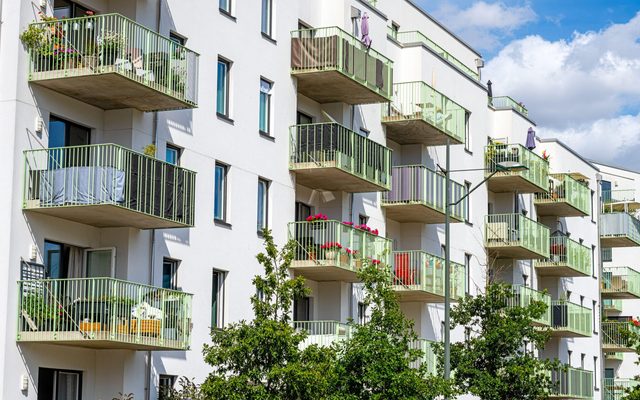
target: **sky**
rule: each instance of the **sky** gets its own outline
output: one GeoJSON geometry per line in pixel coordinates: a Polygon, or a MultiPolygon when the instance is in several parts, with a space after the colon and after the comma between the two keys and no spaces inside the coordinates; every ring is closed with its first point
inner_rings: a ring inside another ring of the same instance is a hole
{"type": "Polygon", "coordinates": [[[537,136],[558,138],[587,158],[640,171],[640,0],[415,0],[426,10],[483,55],[485,67],[482,71],[482,81],[492,80],[494,96],[508,95],[525,104],[529,111],[529,115],[537,124],[537,136]]]}

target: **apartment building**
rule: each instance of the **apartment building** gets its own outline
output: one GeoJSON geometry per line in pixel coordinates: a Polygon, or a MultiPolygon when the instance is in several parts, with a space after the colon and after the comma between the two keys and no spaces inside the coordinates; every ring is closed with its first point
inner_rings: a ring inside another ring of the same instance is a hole
{"type": "MultiPolygon", "coordinates": [[[[607,345],[609,321],[600,324],[602,306],[609,317],[634,314],[634,247],[640,244],[633,200],[613,201],[614,187],[635,188],[635,173],[588,162],[558,140],[535,140],[535,124],[522,104],[508,97],[491,96],[481,78],[482,56],[410,0],[218,1],[185,3],[175,0],[27,0],[0,3],[4,19],[0,36],[0,69],[3,75],[0,112],[9,138],[2,150],[2,180],[11,189],[0,201],[6,223],[0,229],[5,296],[0,296],[6,329],[0,330],[2,399],[111,399],[120,392],[151,400],[180,376],[204,380],[208,370],[200,351],[212,328],[251,317],[252,277],[261,270],[254,257],[262,248],[261,228],[270,227],[279,245],[290,239],[298,243],[291,273],[305,277],[312,294],[295,302],[293,324],[309,333],[308,343],[329,343],[349,336],[348,320],[366,320],[357,270],[365,258],[390,268],[403,311],[414,321],[427,364],[435,367],[431,343],[444,339],[445,176],[448,150],[451,181],[451,300],[480,292],[488,279],[512,283],[516,305],[542,298],[550,309],[536,324],[552,328],[552,338],[539,357],[558,358],[571,368],[553,374],[559,385],[550,398],[600,399],[613,378],[633,378],[635,367],[629,350],[607,345]],[[628,235],[598,233],[614,214],[619,211],[628,235]],[[600,251],[609,255],[601,272],[600,251]],[[621,312],[612,310],[623,297],[621,312]]],[[[464,340],[464,331],[455,330],[451,339],[464,340]]]]}

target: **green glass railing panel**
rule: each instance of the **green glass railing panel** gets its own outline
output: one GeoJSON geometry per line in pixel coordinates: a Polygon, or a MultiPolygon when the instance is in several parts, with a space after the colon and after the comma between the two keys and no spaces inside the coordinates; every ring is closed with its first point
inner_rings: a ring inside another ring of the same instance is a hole
{"type": "Polygon", "coordinates": [[[513,296],[507,300],[507,307],[518,307],[525,308],[532,304],[532,302],[537,301],[545,303],[547,307],[543,315],[540,318],[533,320],[538,323],[547,326],[551,326],[551,299],[549,295],[545,293],[526,286],[518,285],[512,285],[513,296]]]}
{"type": "Polygon", "coordinates": [[[192,295],[178,291],[166,289],[110,278],[78,278],[76,279],[39,279],[18,281],[18,341],[56,342],[71,341],[107,341],[151,347],[159,347],[178,350],[186,350],[190,347],[191,331],[192,295]]]}
{"type": "Polygon", "coordinates": [[[591,250],[587,247],[565,236],[555,236],[550,238],[550,257],[546,259],[535,262],[537,268],[565,266],[569,267],[585,275],[591,274],[591,250]]]}
{"type": "MultiPolygon", "coordinates": [[[[421,204],[445,214],[445,176],[421,165],[411,165],[409,166],[400,166],[392,167],[392,183],[390,191],[382,193],[382,205],[415,204],[421,204]]],[[[467,198],[457,204],[451,207],[451,211],[450,216],[460,221],[465,221],[468,204],[467,198]]],[[[466,190],[465,186],[451,180],[451,193],[452,199],[449,203],[456,203],[466,194],[466,190]]]]}
{"type": "Polygon", "coordinates": [[[195,209],[195,172],[162,161],[115,144],[99,144],[93,145],[30,150],[24,151],[25,167],[23,198],[23,208],[28,209],[79,206],[113,205],[178,223],[187,226],[193,226],[195,209]]]}
{"type": "Polygon", "coordinates": [[[393,61],[363,44],[362,41],[337,27],[325,27],[320,28],[296,30],[291,32],[291,70],[292,74],[327,71],[337,71],[360,83],[381,96],[390,99],[391,95],[393,78],[393,61]]]}
{"type": "Polygon", "coordinates": [[[350,224],[333,220],[319,220],[311,222],[293,222],[288,224],[288,234],[289,240],[294,240],[296,244],[294,260],[307,260],[312,261],[318,265],[337,265],[343,268],[356,271],[362,266],[363,260],[369,260],[389,266],[391,265],[391,251],[392,243],[390,239],[357,228],[350,224]]]}
{"type": "Polygon", "coordinates": [[[489,105],[496,109],[501,110],[505,109],[509,110],[509,109],[513,110],[526,117],[528,117],[528,110],[522,104],[517,102],[509,96],[501,96],[497,97],[489,97],[489,105]]]}
{"type": "Polygon", "coordinates": [[[569,331],[584,336],[591,336],[593,328],[592,323],[592,310],[574,303],[562,300],[553,300],[551,304],[552,320],[552,328],[556,330],[569,331]]]}
{"type": "Polygon", "coordinates": [[[552,389],[550,393],[550,397],[572,398],[579,399],[592,399],[594,390],[593,372],[571,367],[565,366],[557,370],[551,372],[552,389]]]}
{"type": "Polygon", "coordinates": [[[388,189],[391,187],[391,150],[386,147],[352,131],[337,123],[318,123],[314,124],[295,125],[290,128],[290,169],[294,170],[335,167],[367,181],[388,189]]]}
{"type": "Polygon", "coordinates": [[[399,42],[404,45],[419,43],[425,46],[453,65],[467,75],[476,80],[480,78],[478,72],[470,68],[430,39],[422,33],[418,31],[411,31],[397,32],[393,31],[390,35],[399,42]]]}
{"type": "Polygon", "coordinates": [[[604,347],[614,347],[633,348],[633,341],[635,336],[640,335],[640,328],[636,327],[629,321],[604,321],[601,323],[602,337],[602,342],[604,347]]]}
{"type": "Polygon", "coordinates": [[[199,55],[183,46],[119,14],[103,14],[35,23],[30,25],[42,33],[39,45],[29,49],[30,61],[29,80],[44,80],[111,73],[117,73],[139,83],[189,104],[194,108],[197,104],[198,68],[199,55]]]}
{"type": "Polygon", "coordinates": [[[632,215],[624,212],[615,212],[613,213],[605,213],[600,216],[600,235],[604,238],[608,238],[625,237],[640,245],[640,221],[632,215]]]}
{"type": "Polygon", "coordinates": [[[603,294],[610,293],[614,294],[617,293],[629,293],[638,297],[640,297],[640,273],[634,269],[627,267],[603,267],[602,288],[601,290],[603,294]]]}
{"type": "Polygon", "coordinates": [[[485,177],[494,173],[496,177],[505,176],[520,176],[544,191],[548,190],[549,163],[541,157],[519,144],[503,144],[495,143],[485,147],[485,177]],[[521,171],[501,171],[500,166],[502,163],[520,165],[527,168],[521,171]]]}
{"type": "Polygon", "coordinates": [[[293,327],[297,330],[307,332],[307,338],[301,343],[301,347],[304,348],[314,344],[322,347],[329,347],[339,341],[350,339],[352,331],[351,328],[348,324],[330,320],[315,320],[313,321],[293,321],[293,327]]]}
{"type": "Polygon", "coordinates": [[[424,82],[417,81],[393,84],[393,96],[390,103],[382,105],[382,122],[417,120],[423,120],[441,132],[447,135],[459,143],[465,143],[466,121],[466,110],[457,103],[424,82]]]}
{"type": "Polygon", "coordinates": [[[620,189],[618,190],[603,190],[601,196],[604,204],[619,203],[632,202],[636,201],[636,193],[635,189],[620,189]]]}
{"type": "Polygon", "coordinates": [[[434,342],[424,339],[418,339],[417,341],[410,343],[410,348],[413,349],[422,351],[422,356],[415,361],[410,363],[410,367],[415,368],[419,368],[423,365],[427,366],[426,367],[427,374],[432,375],[436,375],[437,371],[437,360],[436,355],[434,349],[434,342]]]}
{"type": "Polygon", "coordinates": [[[628,392],[633,389],[640,385],[639,381],[632,379],[618,379],[604,378],[604,387],[605,391],[603,400],[623,400],[628,397],[628,392]]]}
{"type": "Polygon", "coordinates": [[[621,361],[624,359],[624,353],[620,352],[616,352],[612,353],[606,352],[605,354],[605,358],[608,360],[621,361]]]}
{"type": "Polygon", "coordinates": [[[539,254],[545,258],[549,258],[549,229],[545,226],[528,218],[521,214],[495,214],[485,216],[485,247],[489,248],[493,247],[520,246],[539,254]]]}
{"type": "MultiPolygon", "coordinates": [[[[415,290],[424,291],[444,298],[445,267],[445,259],[422,251],[393,251],[393,285],[398,286],[400,290],[415,290]]],[[[466,273],[464,265],[452,262],[450,263],[451,278],[450,284],[451,294],[451,299],[457,300],[465,296],[466,288],[466,273]]]]}
{"type": "Polygon", "coordinates": [[[548,191],[535,194],[535,202],[540,204],[554,202],[565,202],[577,209],[586,215],[590,215],[591,201],[591,195],[590,190],[587,185],[578,181],[567,174],[560,174],[558,175],[550,175],[548,191]]]}
{"type": "Polygon", "coordinates": [[[602,301],[603,307],[605,311],[622,311],[622,300],[618,299],[602,299],[602,301]]]}

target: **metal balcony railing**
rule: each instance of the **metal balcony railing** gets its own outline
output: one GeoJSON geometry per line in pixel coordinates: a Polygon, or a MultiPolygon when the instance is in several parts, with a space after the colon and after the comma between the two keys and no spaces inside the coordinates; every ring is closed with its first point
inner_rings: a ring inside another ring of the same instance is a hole
{"type": "Polygon", "coordinates": [[[423,354],[415,361],[409,364],[413,368],[419,368],[423,365],[426,365],[426,370],[429,375],[436,375],[437,371],[437,360],[435,352],[433,346],[435,342],[424,339],[420,339],[410,344],[410,349],[416,349],[421,350],[423,354]]]}
{"type": "Polygon", "coordinates": [[[494,143],[485,147],[485,176],[489,176],[496,171],[495,178],[507,176],[519,176],[544,191],[548,190],[548,179],[549,163],[541,157],[519,144],[504,144],[494,143]],[[521,171],[502,171],[500,167],[503,164],[513,164],[526,167],[526,169],[521,171]]]}
{"type": "Polygon", "coordinates": [[[602,341],[604,349],[613,349],[619,351],[633,351],[633,347],[636,335],[640,335],[640,328],[636,327],[629,321],[618,321],[613,320],[609,321],[604,321],[601,323],[602,333],[602,341]]]}
{"type": "Polygon", "coordinates": [[[489,97],[489,105],[498,110],[511,109],[528,118],[528,111],[522,103],[517,102],[509,96],[501,96],[497,97],[489,97]]]}
{"type": "Polygon", "coordinates": [[[555,330],[586,337],[591,336],[593,328],[592,323],[592,310],[574,303],[569,302],[565,300],[554,300],[551,302],[552,328],[555,330]]]}
{"type": "Polygon", "coordinates": [[[545,258],[549,258],[550,252],[549,229],[545,226],[520,214],[494,214],[485,216],[485,247],[490,248],[521,247],[538,254],[545,258]]]}
{"type": "Polygon", "coordinates": [[[622,311],[622,300],[620,299],[602,299],[602,303],[603,305],[604,311],[611,312],[618,312],[622,311]]]}
{"type": "Polygon", "coordinates": [[[307,338],[301,343],[301,347],[307,347],[313,345],[328,347],[339,341],[349,339],[351,335],[351,327],[347,324],[329,320],[318,320],[316,321],[294,321],[293,324],[294,328],[307,333],[307,338]]]}
{"type": "Polygon", "coordinates": [[[602,286],[601,291],[604,297],[613,297],[617,296],[624,297],[635,297],[640,298],[640,273],[633,269],[628,267],[603,267],[602,286]]]}
{"type": "MultiPolygon", "coordinates": [[[[422,251],[393,251],[394,264],[393,269],[393,285],[400,291],[423,291],[444,298],[445,271],[445,261],[444,259],[422,251]]],[[[464,265],[452,262],[450,265],[451,269],[451,299],[456,300],[465,296],[466,274],[464,265]]]]}
{"type": "Polygon", "coordinates": [[[575,179],[568,174],[553,174],[549,176],[549,183],[548,192],[535,193],[535,205],[543,204],[566,203],[576,209],[585,215],[589,215],[591,211],[590,207],[591,195],[590,190],[587,185],[575,179]]]}
{"type": "Polygon", "coordinates": [[[593,398],[594,385],[593,372],[571,367],[565,366],[555,371],[551,371],[551,378],[553,386],[549,398],[589,399],[593,398]]]}
{"type": "Polygon", "coordinates": [[[600,234],[602,238],[608,241],[612,241],[611,245],[606,247],[618,247],[618,243],[613,241],[618,240],[624,240],[635,246],[640,246],[640,221],[632,215],[625,212],[615,212],[613,213],[605,213],[600,216],[600,234]]]}
{"type": "Polygon", "coordinates": [[[632,379],[618,379],[604,378],[604,387],[605,391],[603,400],[622,400],[627,398],[628,392],[633,389],[640,385],[639,381],[632,379]]]}
{"type": "Polygon", "coordinates": [[[565,236],[555,236],[550,238],[550,258],[535,261],[535,267],[541,269],[552,269],[562,267],[566,267],[576,271],[583,275],[587,275],[591,274],[591,250],[587,247],[565,236]]]}
{"type": "Polygon", "coordinates": [[[543,292],[521,285],[513,285],[512,288],[513,292],[513,296],[507,299],[507,307],[518,307],[525,308],[531,305],[535,301],[545,303],[547,307],[543,315],[534,321],[540,325],[549,326],[551,325],[551,299],[549,295],[543,292]]]}

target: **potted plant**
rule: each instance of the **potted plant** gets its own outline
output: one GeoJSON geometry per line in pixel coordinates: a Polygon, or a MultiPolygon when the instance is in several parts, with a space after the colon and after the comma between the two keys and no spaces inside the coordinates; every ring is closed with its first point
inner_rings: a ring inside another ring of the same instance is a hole
{"type": "Polygon", "coordinates": [[[314,245],[309,245],[307,248],[308,259],[314,261],[316,260],[316,246],[314,245]]]}
{"type": "Polygon", "coordinates": [[[318,214],[308,216],[306,219],[307,222],[318,222],[327,221],[328,219],[329,218],[325,215],[320,213],[316,213],[318,214]]]}
{"type": "Polygon", "coordinates": [[[116,59],[121,57],[122,52],[125,46],[125,38],[119,32],[109,31],[105,31],[102,35],[98,36],[97,40],[99,52],[102,58],[102,65],[111,65],[115,64],[116,59]]]}
{"type": "Polygon", "coordinates": [[[343,266],[344,266],[348,265],[350,256],[351,249],[345,248],[344,250],[340,252],[340,265],[343,266]]]}
{"type": "Polygon", "coordinates": [[[342,248],[341,244],[337,242],[328,242],[321,246],[321,249],[324,250],[324,259],[332,260],[336,260],[339,253],[342,248]]]}

